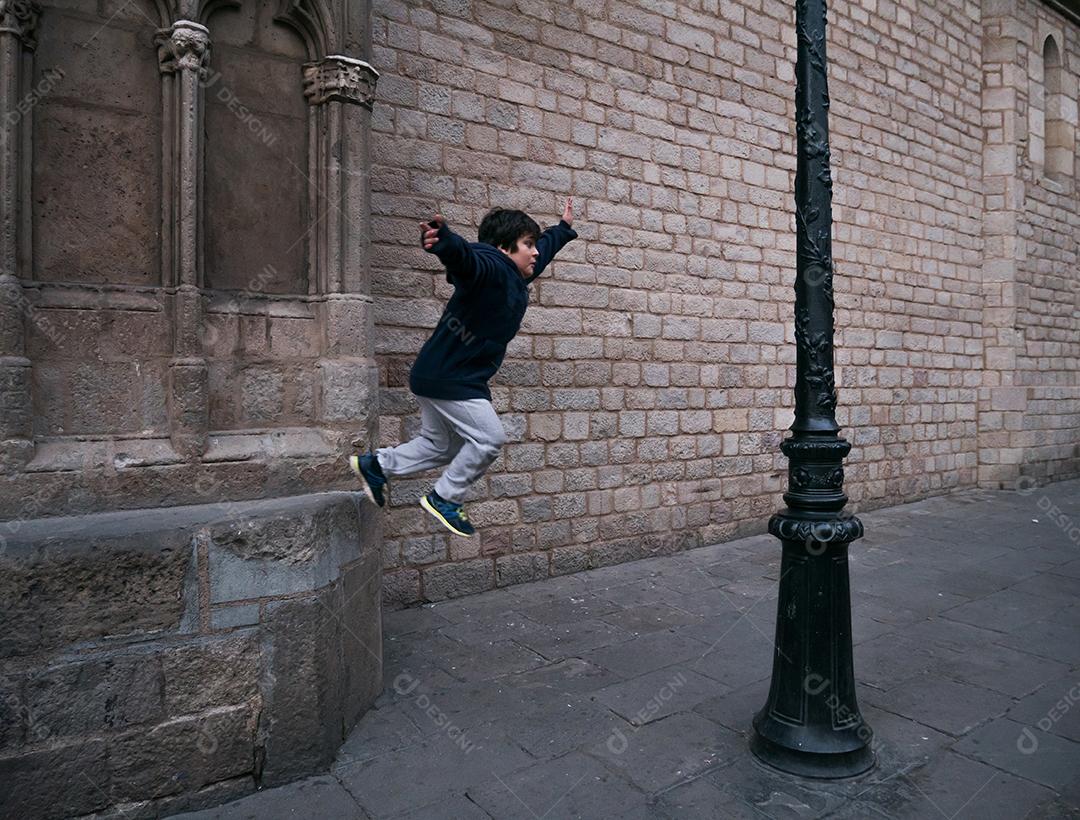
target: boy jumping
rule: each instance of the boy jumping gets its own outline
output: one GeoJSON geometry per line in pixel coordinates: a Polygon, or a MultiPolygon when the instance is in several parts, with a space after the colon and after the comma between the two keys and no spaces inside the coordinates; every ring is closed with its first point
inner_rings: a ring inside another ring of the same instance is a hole
{"type": "Polygon", "coordinates": [[[492,404],[488,382],[501,366],[508,344],[518,331],[528,304],[528,284],[537,278],[564,245],[575,238],[572,198],[568,198],[559,224],[541,232],[537,223],[521,210],[492,209],[480,223],[477,243],[468,243],[450,230],[441,214],[421,225],[423,249],[439,257],[455,289],[432,335],[423,346],[410,372],[410,388],[421,411],[421,429],[417,437],[400,445],[350,457],[350,467],[362,480],[366,496],[382,507],[385,503],[384,490],[389,476],[403,476],[446,465],[433,490],[420,500],[421,506],[449,530],[465,537],[476,533],[462,505],[467,489],[486,472],[507,439],[492,404]]]}

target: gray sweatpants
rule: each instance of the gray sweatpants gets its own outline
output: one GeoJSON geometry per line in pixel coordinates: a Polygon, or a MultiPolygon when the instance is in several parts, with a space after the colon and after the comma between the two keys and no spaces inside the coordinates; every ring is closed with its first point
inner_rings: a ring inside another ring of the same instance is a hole
{"type": "Polygon", "coordinates": [[[395,447],[377,449],[376,454],[381,468],[386,476],[404,476],[448,464],[434,488],[439,497],[461,504],[470,485],[480,478],[497,457],[506,439],[503,427],[490,401],[484,399],[450,400],[414,396],[421,411],[421,429],[416,438],[395,447]]]}

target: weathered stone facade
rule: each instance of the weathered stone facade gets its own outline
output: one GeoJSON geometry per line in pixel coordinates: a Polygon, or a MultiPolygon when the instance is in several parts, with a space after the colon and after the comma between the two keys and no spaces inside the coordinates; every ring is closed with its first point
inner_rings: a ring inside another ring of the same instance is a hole
{"type": "Polygon", "coordinates": [[[368,136],[377,74],[368,62],[367,4],[334,0],[231,2],[0,0],[0,634],[0,816],[55,817],[114,811],[125,816],[154,816],[208,803],[324,769],[354,722],[381,691],[381,523],[352,491],[344,456],[352,439],[373,439],[377,420],[367,245],[369,229],[368,136]]]}
{"type": "Polygon", "coordinates": [[[219,802],[263,786],[280,784],[327,768],[347,732],[381,690],[380,555],[366,542],[378,528],[369,509],[358,510],[355,494],[325,493],[312,496],[42,519],[25,523],[6,540],[0,579],[0,659],[0,807],[5,817],[68,817],[120,806],[123,816],[151,816],[219,802]]]}
{"type": "MultiPolygon", "coordinates": [[[[576,197],[582,240],[569,245],[533,289],[533,303],[492,391],[511,440],[469,507],[483,536],[462,542],[438,533],[413,506],[431,479],[394,482],[385,547],[387,601],[398,603],[435,599],[757,532],[781,501],[786,463],[777,447],[791,416],[794,357],[793,330],[794,8],[780,0],[591,4],[379,0],[373,7],[373,60],[382,74],[373,121],[373,290],[381,386],[381,439],[394,444],[417,429],[407,386],[407,370],[449,295],[435,259],[418,253],[415,222],[436,209],[468,237],[491,205],[522,207],[550,225],[569,192],[576,197]]],[[[1062,478],[1080,473],[1080,219],[1075,146],[1080,27],[1066,4],[910,0],[902,3],[830,3],[829,49],[835,222],[838,418],[853,446],[844,482],[857,510],[959,488],[1062,478]],[[1042,171],[1032,157],[1038,123],[1027,100],[1038,97],[1044,114],[1042,171]],[[1042,71],[1048,37],[1057,56],[1056,73],[1042,71]]]]}

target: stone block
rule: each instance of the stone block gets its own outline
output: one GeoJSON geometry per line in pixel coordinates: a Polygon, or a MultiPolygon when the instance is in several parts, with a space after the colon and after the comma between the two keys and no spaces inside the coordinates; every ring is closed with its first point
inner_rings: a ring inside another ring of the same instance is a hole
{"type": "Polygon", "coordinates": [[[0,804],[6,817],[19,818],[58,818],[88,814],[110,805],[108,744],[103,740],[95,739],[55,743],[40,749],[23,750],[7,755],[0,755],[0,804]]]}
{"type": "Polygon", "coordinates": [[[0,610],[0,658],[46,650],[80,641],[178,628],[185,608],[185,579],[193,559],[190,531],[182,527],[149,528],[140,514],[118,513],[98,516],[40,519],[24,523],[7,538],[7,548],[0,553],[0,599],[6,602],[0,610]]]}
{"type": "Polygon", "coordinates": [[[214,782],[234,778],[253,771],[255,760],[252,750],[255,745],[258,714],[256,707],[249,703],[198,714],[180,717],[145,730],[130,731],[113,740],[109,749],[109,797],[112,802],[119,803],[150,799],[200,788],[214,782]]]}
{"type": "Polygon", "coordinates": [[[245,604],[236,606],[219,606],[211,609],[211,629],[217,631],[258,624],[259,618],[259,604],[245,604]]]}
{"type": "Polygon", "coordinates": [[[435,601],[462,596],[494,588],[494,567],[491,559],[473,559],[454,564],[444,564],[422,570],[423,580],[424,600],[435,601]]]}
{"type": "Polygon", "coordinates": [[[28,722],[28,742],[93,734],[159,721],[165,716],[161,685],[161,664],[156,652],[146,651],[121,654],[103,654],[56,664],[29,673],[24,680],[24,716],[28,722]]]}
{"type": "MultiPolygon", "coordinates": [[[[47,102],[34,113],[35,144],[33,276],[34,280],[158,284],[161,176],[157,164],[161,143],[161,117],[148,112],[118,116],[116,112],[94,106],[77,108],[47,102]]],[[[130,55],[119,62],[103,56],[93,62],[96,66],[108,65],[114,69],[127,63],[130,72],[104,83],[129,101],[160,96],[151,79],[157,70],[154,50],[130,43],[126,47],[106,53],[130,55]]],[[[85,33],[70,41],[62,64],[79,55],[87,56],[120,30],[96,23],[78,21],[85,33]],[[89,43],[89,48],[75,48],[74,43],[89,43]]],[[[65,69],[65,82],[70,78],[105,80],[111,71],[65,69]]],[[[43,38],[56,44],[58,38],[43,38]]]]}
{"type": "Polygon", "coordinates": [[[343,575],[341,621],[342,632],[341,636],[343,679],[343,695],[342,718],[345,733],[349,730],[366,710],[371,707],[383,689],[382,620],[382,567],[377,553],[373,549],[366,557],[348,569],[343,575]]]}
{"type": "Polygon", "coordinates": [[[588,548],[584,546],[575,546],[552,549],[552,554],[550,571],[552,576],[567,574],[578,572],[591,568],[588,548]]]}
{"type": "Polygon", "coordinates": [[[244,425],[257,427],[280,419],[284,409],[283,398],[284,375],[278,367],[253,366],[245,369],[241,376],[241,406],[244,425]]]}
{"type": "Polygon", "coordinates": [[[10,365],[6,364],[0,365],[0,440],[9,439],[29,439],[33,434],[31,399],[31,370],[28,360],[22,359],[20,364],[10,365]]]}
{"type": "Polygon", "coordinates": [[[322,397],[322,411],[321,420],[328,423],[362,423],[378,414],[378,369],[370,360],[326,360],[319,361],[320,382],[322,397]]]}
{"type": "Polygon", "coordinates": [[[371,302],[365,298],[332,295],[328,297],[324,306],[326,327],[326,352],[329,357],[349,357],[360,359],[370,356],[375,337],[375,317],[371,302]]]}
{"type": "Polygon", "coordinates": [[[420,589],[420,572],[415,569],[404,569],[384,574],[382,589],[383,600],[386,605],[392,607],[406,606],[421,600],[420,589]]]}
{"type": "Polygon", "coordinates": [[[261,686],[263,705],[260,724],[274,729],[263,745],[262,779],[266,785],[276,785],[328,766],[343,738],[341,699],[343,681],[341,661],[341,595],[336,586],[302,598],[268,604],[260,635],[263,655],[267,660],[261,686]]]}
{"type": "Polygon", "coordinates": [[[548,558],[547,554],[525,553],[501,556],[495,559],[497,586],[503,586],[529,582],[548,577],[548,558]]]}
{"type": "Polygon", "coordinates": [[[224,637],[200,638],[162,653],[160,662],[163,684],[164,705],[169,715],[177,716],[240,703],[252,698],[257,689],[259,673],[259,653],[254,631],[247,630],[224,637]]]}
{"type": "Polygon", "coordinates": [[[273,504],[262,503],[226,505],[222,519],[208,524],[210,602],[214,604],[288,594],[322,588],[337,578],[341,567],[358,557],[362,545],[357,541],[357,502],[352,495],[330,493],[278,500],[273,504]]]}

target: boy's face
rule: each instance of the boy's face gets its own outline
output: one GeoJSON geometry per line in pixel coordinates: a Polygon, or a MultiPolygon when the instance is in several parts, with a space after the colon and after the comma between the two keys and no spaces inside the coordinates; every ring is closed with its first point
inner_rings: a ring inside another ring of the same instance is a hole
{"type": "Polygon", "coordinates": [[[522,277],[532,276],[538,254],[535,244],[535,239],[530,235],[526,235],[518,239],[513,251],[509,251],[504,248],[499,249],[513,261],[522,277]]]}

